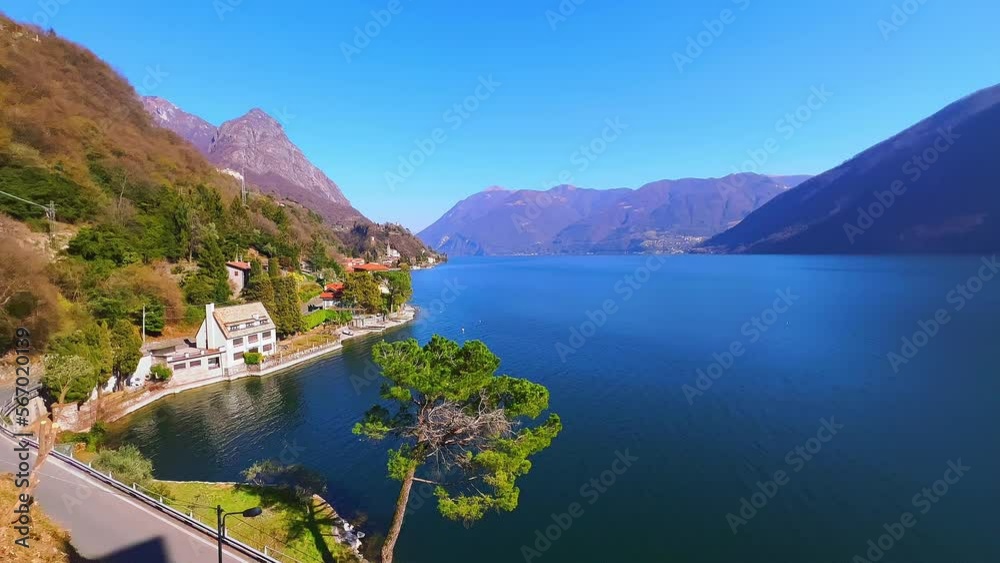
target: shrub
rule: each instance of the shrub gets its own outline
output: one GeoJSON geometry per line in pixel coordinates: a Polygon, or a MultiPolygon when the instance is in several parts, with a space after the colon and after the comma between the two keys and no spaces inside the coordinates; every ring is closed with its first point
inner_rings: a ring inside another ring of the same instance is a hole
{"type": "Polygon", "coordinates": [[[96,452],[104,444],[107,432],[107,425],[103,422],[99,421],[94,423],[90,431],[86,432],[66,432],[60,435],[60,443],[79,443],[86,444],[86,451],[96,452]]]}
{"type": "Polygon", "coordinates": [[[263,356],[260,352],[246,352],[243,357],[244,363],[247,365],[258,365],[262,362],[263,356]]]}
{"type": "Polygon", "coordinates": [[[268,486],[282,488],[292,492],[301,500],[307,499],[315,494],[324,494],[327,489],[326,479],[322,474],[298,464],[285,465],[276,460],[268,459],[269,460],[257,461],[241,473],[247,483],[256,486],[268,486]]]}
{"type": "Polygon", "coordinates": [[[324,323],[327,321],[327,310],[317,310],[303,317],[306,330],[311,330],[324,323]]]}
{"type": "Polygon", "coordinates": [[[150,369],[150,374],[153,379],[160,381],[167,381],[172,378],[173,372],[169,366],[163,364],[155,364],[150,369]]]}
{"type": "Polygon", "coordinates": [[[340,325],[349,323],[353,318],[353,314],[349,311],[328,311],[328,321],[340,325]]]}
{"type": "Polygon", "coordinates": [[[134,483],[144,486],[148,485],[153,479],[153,465],[151,460],[147,458],[134,446],[129,443],[116,450],[104,450],[99,453],[92,462],[92,466],[104,473],[110,472],[115,479],[127,485],[134,483]]]}
{"type": "Polygon", "coordinates": [[[329,323],[340,325],[350,322],[353,317],[350,311],[330,310],[317,310],[303,317],[305,324],[306,330],[311,330],[322,324],[329,323]]]}

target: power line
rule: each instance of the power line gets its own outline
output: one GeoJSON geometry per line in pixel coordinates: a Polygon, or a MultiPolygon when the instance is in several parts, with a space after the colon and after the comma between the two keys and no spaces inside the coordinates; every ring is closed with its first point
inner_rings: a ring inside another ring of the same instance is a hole
{"type": "Polygon", "coordinates": [[[46,218],[50,221],[55,221],[55,204],[51,200],[48,205],[39,204],[39,203],[28,200],[16,195],[0,190],[0,194],[5,195],[9,197],[30,205],[38,207],[44,210],[46,214],[46,218]]]}

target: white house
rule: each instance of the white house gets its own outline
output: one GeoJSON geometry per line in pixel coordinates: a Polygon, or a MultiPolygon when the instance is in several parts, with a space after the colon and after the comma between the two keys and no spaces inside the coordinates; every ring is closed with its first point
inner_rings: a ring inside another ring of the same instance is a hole
{"type": "Polygon", "coordinates": [[[246,352],[258,352],[267,357],[277,350],[275,326],[264,306],[259,302],[247,304],[216,308],[214,304],[206,304],[206,316],[196,336],[196,348],[204,350],[219,351],[222,369],[238,368],[243,365],[243,357],[246,352]]]}
{"type": "Polygon", "coordinates": [[[277,344],[274,324],[261,302],[249,304],[217,308],[212,304],[206,305],[206,318],[200,327],[194,342],[184,338],[154,341],[142,347],[143,355],[136,370],[126,383],[131,387],[141,386],[149,376],[151,367],[157,364],[169,366],[173,373],[172,382],[183,383],[224,375],[231,369],[242,370],[244,364],[243,357],[246,352],[259,352],[265,357],[276,351],[277,344]]]}

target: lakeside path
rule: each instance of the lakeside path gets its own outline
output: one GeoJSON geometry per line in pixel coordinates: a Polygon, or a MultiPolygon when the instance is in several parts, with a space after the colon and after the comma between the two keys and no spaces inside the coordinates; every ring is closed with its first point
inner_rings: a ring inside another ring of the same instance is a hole
{"type": "MultiPolygon", "coordinates": [[[[217,543],[213,538],[133,500],[90,477],[70,467],[62,460],[50,455],[40,471],[40,481],[35,493],[37,503],[53,522],[70,533],[72,544],[84,558],[97,561],[142,561],[152,563],[164,561],[191,562],[204,562],[217,561],[217,543]]],[[[18,461],[14,441],[6,435],[0,435],[0,473],[16,473],[18,461]]],[[[226,547],[224,551],[224,561],[228,563],[252,561],[226,547]]],[[[34,465],[35,451],[31,451],[31,464],[34,465]]]]}
{"type": "MultiPolygon", "coordinates": [[[[116,421],[149,405],[164,397],[190,390],[249,377],[260,377],[272,375],[299,367],[309,362],[323,358],[341,350],[345,341],[384,333],[412,322],[416,318],[417,310],[411,306],[407,306],[395,316],[395,320],[391,319],[375,327],[352,329],[354,335],[342,335],[337,343],[301,352],[293,359],[284,361],[279,364],[265,367],[258,371],[243,371],[235,374],[215,376],[175,385],[167,385],[153,391],[127,392],[127,396],[111,407],[111,412],[104,418],[108,422],[116,421]]],[[[78,426],[76,431],[86,430],[78,426]]]]}

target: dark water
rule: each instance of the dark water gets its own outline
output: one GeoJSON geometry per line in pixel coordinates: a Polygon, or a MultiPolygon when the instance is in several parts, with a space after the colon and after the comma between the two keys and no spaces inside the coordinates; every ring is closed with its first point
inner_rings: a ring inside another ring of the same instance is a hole
{"type": "MultiPolygon", "coordinates": [[[[1000,279],[972,284],[971,299],[948,293],[980,272],[977,258],[710,257],[667,257],[655,272],[646,270],[647,257],[469,259],[414,274],[415,302],[425,308],[420,321],[388,337],[428,339],[432,333],[485,341],[503,360],[502,370],[547,384],[566,429],[521,483],[521,503],[515,512],[490,517],[470,529],[441,519],[432,503],[417,500],[400,536],[398,562],[523,561],[522,545],[543,549],[531,561],[798,562],[850,562],[889,528],[904,534],[881,557],[882,562],[983,562],[1000,560],[1000,471],[997,354],[1000,349],[1000,279]],[[895,372],[887,357],[941,308],[949,319],[895,372]],[[563,362],[557,349],[604,304],[612,311],[601,327],[585,326],[563,362]],[[578,502],[567,531],[547,530],[557,541],[536,543],[537,535],[578,502]],[[726,514],[739,515],[742,497],[763,506],[733,533],[726,514]],[[972,469],[929,492],[936,502],[920,496],[959,461],[972,469]],[[684,385],[695,389],[699,369],[718,377],[701,380],[703,394],[686,399],[684,385]],[[760,480],[772,495],[751,499],[760,480]],[[820,419],[843,427],[830,436],[820,419]],[[614,461],[626,453],[636,459],[627,467],[614,461]],[[908,511],[910,527],[893,526],[908,511]],[[744,350],[730,365],[725,352],[744,350]],[[769,485],[782,470],[782,485],[769,485]]],[[[292,373],[218,386],[167,399],[131,417],[118,433],[154,457],[158,476],[171,479],[232,480],[255,459],[281,456],[320,470],[329,478],[331,500],[344,512],[363,511],[370,516],[369,532],[386,528],[399,486],[385,478],[385,448],[358,440],[349,429],[377,396],[377,384],[362,386],[371,341],[350,343],[342,354],[292,373]]]]}

